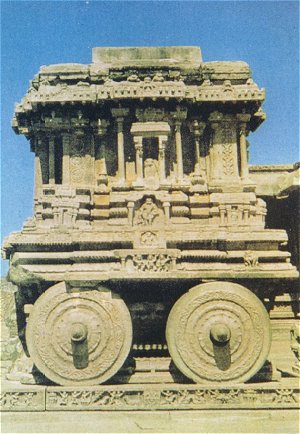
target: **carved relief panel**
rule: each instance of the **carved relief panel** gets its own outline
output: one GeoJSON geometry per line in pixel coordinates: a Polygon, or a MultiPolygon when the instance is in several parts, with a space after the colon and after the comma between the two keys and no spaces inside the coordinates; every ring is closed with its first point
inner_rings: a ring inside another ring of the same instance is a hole
{"type": "Polygon", "coordinates": [[[82,137],[74,137],[72,141],[70,153],[70,180],[72,185],[85,184],[90,182],[93,180],[91,179],[93,172],[93,157],[91,139],[86,136],[82,137]]]}
{"type": "Polygon", "coordinates": [[[161,210],[151,197],[146,197],[140,207],[135,211],[133,220],[133,224],[137,226],[150,226],[159,224],[164,222],[164,214],[162,208],[161,210]]]}
{"type": "Polygon", "coordinates": [[[210,169],[211,179],[215,181],[223,180],[228,182],[233,178],[235,182],[238,175],[237,141],[237,128],[235,116],[219,113],[221,112],[212,112],[209,118],[211,129],[212,130],[209,156],[210,162],[210,169]]]}

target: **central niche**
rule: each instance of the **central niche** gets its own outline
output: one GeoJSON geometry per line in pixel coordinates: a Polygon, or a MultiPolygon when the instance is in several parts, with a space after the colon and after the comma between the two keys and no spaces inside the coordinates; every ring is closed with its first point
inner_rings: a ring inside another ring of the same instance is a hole
{"type": "Polygon", "coordinates": [[[158,139],[157,137],[154,137],[150,138],[143,138],[143,146],[144,160],[150,159],[158,161],[158,139]]]}

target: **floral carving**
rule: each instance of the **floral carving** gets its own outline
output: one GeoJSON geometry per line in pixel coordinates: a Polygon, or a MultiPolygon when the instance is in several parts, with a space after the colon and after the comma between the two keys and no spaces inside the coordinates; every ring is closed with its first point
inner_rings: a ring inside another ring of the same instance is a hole
{"type": "Polygon", "coordinates": [[[84,178],[85,172],[85,168],[83,158],[85,154],[85,146],[84,142],[82,138],[77,138],[77,141],[74,143],[71,157],[70,162],[70,169],[71,177],[72,181],[77,182],[81,182],[84,178]]]}
{"type": "Polygon", "coordinates": [[[13,411],[14,409],[19,410],[26,410],[31,409],[40,410],[44,410],[45,406],[43,390],[37,391],[24,391],[5,391],[0,394],[0,403],[1,411],[13,411]]]}
{"type": "Polygon", "coordinates": [[[141,271],[160,272],[165,271],[169,271],[172,259],[169,255],[160,253],[156,254],[154,253],[152,254],[137,254],[133,256],[133,264],[135,269],[141,271]]]}
{"type": "Polygon", "coordinates": [[[277,389],[276,391],[276,395],[274,396],[274,400],[280,403],[286,403],[295,402],[293,391],[294,390],[288,389],[277,389]]]}

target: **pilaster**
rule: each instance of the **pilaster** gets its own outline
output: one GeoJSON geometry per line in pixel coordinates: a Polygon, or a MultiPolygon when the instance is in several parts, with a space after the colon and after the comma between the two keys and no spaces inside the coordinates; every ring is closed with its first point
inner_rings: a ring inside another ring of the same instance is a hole
{"type": "Polygon", "coordinates": [[[218,112],[213,112],[209,117],[210,124],[212,132],[212,136],[210,150],[210,171],[211,181],[219,181],[223,178],[222,155],[222,126],[221,122],[223,117],[222,113],[218,112]]]}
{"type": "Polygon", "coordinates": [[[207,171],[206,164],[206,160],[204,150],[204,145],[201,141],[206,124],[205,122],[201,122],[197,120],[194,120],[191,125],[190,128],[194,138],[195,154],[195,171],[205,172],[207,171]]]}
{"type": "Polygon", "coordinates": [[[36,199],[39,195],[40,192],[43,184],[42,174],[42,170],[40,154],[40,150],[39,148],[41,141],[39,138],[34,138],[34,146],[35,156],[34,161],[35,177],[34,198],[36,199]]]}
{"type": "Polygon", "coordinates": [[[167,136],[159,136],[158,138],[158,142],[159,150],[158,148],[159,154],[159,173],[160,181],[164,181],[166,177],[165,158],[165,152],[167,140],[168,139],[167,136]]]}
{"type": "Polygon", "coordinates": [[[136,168],[137,182],[142,182],[143,178],[143,143],[142,145],[143,137],[141,136],[134,136],[133,138],[135,147],[136,155],[136,168]]]}
{"type": "Polygon", "coordinates": [[[62,183],[65,184],[70,184],[70,146],[71,136],[67,133],[63,133],[62,138],[63,153],[62,166],[62,183]]]}
{"type": "Polygon", "coordinates": [[[212,139],[210,151],[211,180],[228,184],[236,183],[239,177],[237,145],[237,122],[235,116],[218,112],[212,112],[209,118],[212,131],[212,139]]]}
{"type": "Polygon", "coordinates": [[[117,128],[117,143],[118,165],[118,177],[120,182],[124,182],[125,180],[125,162],[124,139],[124,134],[123,130],[124,124],[124,119],[128,114],[130,109],[122,108],[111,109],[112,115],[116,120],[117,128]]]}
{"type": "Polygon", "coordinates": [[[55,183],[55,139],[52,135],[52,137],[49,137],[48,146],[49,144],[49,157],[48,161],[49,167],[49,183],[50,185],[54,185],[55,183]]]}

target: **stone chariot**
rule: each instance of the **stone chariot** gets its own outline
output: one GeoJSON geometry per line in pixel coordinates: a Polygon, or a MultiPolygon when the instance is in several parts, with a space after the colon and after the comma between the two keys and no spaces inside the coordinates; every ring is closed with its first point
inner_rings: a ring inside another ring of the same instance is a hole
{"type": "Polygon", "coordinates": [[[149,47],[145,48],[94,48],[92,65],[68,64],[44,66],[33,79],[27,94],[16,108],[13,127],[17,134],[25,134],[35,155],[34,217],[25,222],[22,232],[12,233],[4,242],[5,255],[10,261],[9,277],[18,287],[18,321],[24,346],[37,369],[49,381],[61,386],[81,386],[108,383],[159,383],[179,381],[218,385],[232,385],[246,382],[259,372],[267,360],[271,343],[271,329],[267,300],[273,294],[282,294],[287,284],[299,277],[296,268],[290,262],[290,253],[284,249],[288,238],[285,230],[265,228],[266,203],[257,192],[257,174],[250,172],[248,164],[248,134],[256,130],[266,117],[261,107],[266,93],[253,82],[248,65],[243,62],[203,62],[198,47],[149,47]]]}

